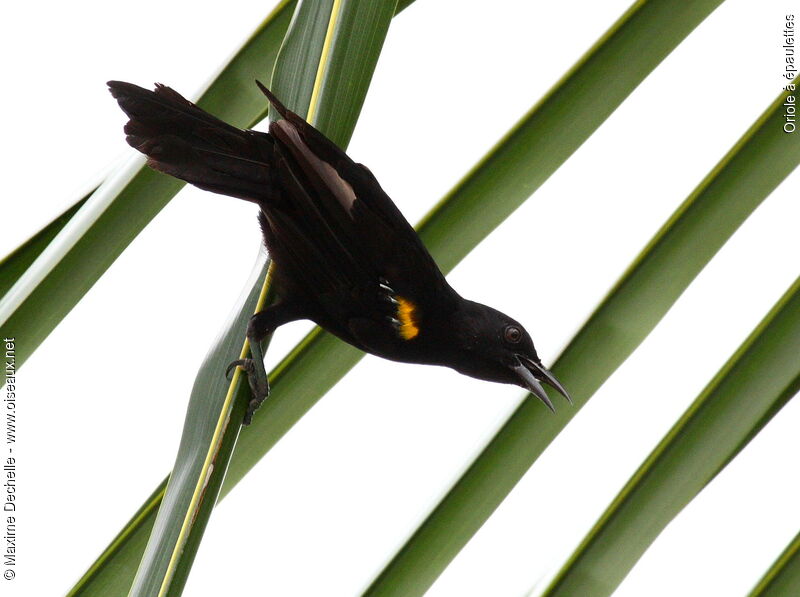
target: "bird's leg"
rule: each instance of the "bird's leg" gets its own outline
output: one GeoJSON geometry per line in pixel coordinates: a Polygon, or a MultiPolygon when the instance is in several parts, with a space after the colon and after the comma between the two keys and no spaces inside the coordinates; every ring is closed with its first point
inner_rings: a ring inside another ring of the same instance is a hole
{"type": "Polygon", "coordinates": [[[284,303],[277,303],[255,314],[250,318],[247,329],[247,336],[250,350],[251,358],[238,359],[229,364],[226,370],[226,378],[236,366],[242,368],[247,374],[252,395],[243,421],[243,425],[249,425],[254,413],[268,396],[270,391],[261,342],[279,326],[302,317],[292,306],[284,303]]]}

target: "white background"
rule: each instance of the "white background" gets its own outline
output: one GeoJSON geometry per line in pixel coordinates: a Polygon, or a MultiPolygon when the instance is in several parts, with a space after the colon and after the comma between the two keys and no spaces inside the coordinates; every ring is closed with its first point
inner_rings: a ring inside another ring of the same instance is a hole
{"type": "MultiPolygon", "coordinates": [[[[149,226],[35,353],[19,374],[19,565],[14,583],[0,582],[4,595],[54,595],[68,590],[171,467],[194,374],[246,279],[259,243],[253,206],[187,188],[149,226]]],[[[548,365],[652,234],[776,96],[782,71],[781,34],[785,12],[800,12],[796,2],[729,0],[697,28],[534,196],[456,269],[449,279],[463,295],[494,305],[526,323],[548,365]]],[[[471,380],[444,369],[402,365],[368,357],[278,444],[214,513],[186,590],[187,595],[351,596],[365,585],[519,402],[520,390],[471,380]]],[[[745,223],[637,351],[594,396],[430,590],[430,597],[520,596],[546,583],[644,457],[798,274],[798,173],[793,174],[745,223]]],[[[104,88],[111,77],[148,85],[159,80],[191,97],[269,11],[269,4],[232,0],[217,4],[139,0],[135,3],[17,3],[7,8],[3,38],[2,148],[3,180],[1,255],[10,251],[72,202],[80,190],[119,155],[130,155],[121,130],[125,119],[104,88]]],[[[627,8],[627,0],[565,2],[420,0],[394,21],[349,152],[369,166],[411,221],[417,221],[627,8]]],[[[618,590],[617,597],[744,595],[800,527],[800,405],[791,402],[730,467],[668,527],[618,590]]],[[[309,327],[295,323],[278,333],[267,360],[274,363],[309,327]]]]}

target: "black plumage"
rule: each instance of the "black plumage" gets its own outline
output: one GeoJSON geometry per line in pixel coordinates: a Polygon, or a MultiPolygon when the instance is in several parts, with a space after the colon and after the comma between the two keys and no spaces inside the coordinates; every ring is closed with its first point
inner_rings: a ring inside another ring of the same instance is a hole
{"type": "Polygon", "coordinates": [[[165,85],[157,85],[153,92],[129,83],[111,81],[108,88],[130,119],[125,128],[128,143],[147,156],[147,165],[204,189],[254,202],[260,207],[259,219],[266,247],[274,263],[274,280],[278,297],[277,303],[252,317],[248,330],[254,357],[232,363],[246,368],[254,395],[246,421],[269,392],[258,342],[280,325],[298,319],[308,319],[361,350],[397,361],[448,366],[473,377],[526,387],[553,408],[539,382],[547,383],[568,397],[565,390],[541,363],[529,335],[518,322],[492,308],[462,298],[452,289],[418,236],[367,168],[357,163],[301,117],[286,109],[266,88],[258,84],[282,118],[269,125],[269,133],[238,129],[208,114],[165,85]]]}

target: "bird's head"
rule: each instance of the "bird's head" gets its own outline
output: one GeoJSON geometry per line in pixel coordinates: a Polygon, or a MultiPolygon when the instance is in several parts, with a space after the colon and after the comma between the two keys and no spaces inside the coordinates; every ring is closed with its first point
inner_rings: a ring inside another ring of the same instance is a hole
{"type": "Polygon", "coordinates": [[[490,307],[466,300],[467,305],[458,318],[458,332],[460,353],[453,368],[464,374],[489,381],[519,385],[528,390],[554,411],[554,406],[543,388],[542,383],[549,385],[561,394],[571,403],[571,398],[565,389],[550,371],[542,365],[530,336],[521,324],[510,317],[490,307]]]}

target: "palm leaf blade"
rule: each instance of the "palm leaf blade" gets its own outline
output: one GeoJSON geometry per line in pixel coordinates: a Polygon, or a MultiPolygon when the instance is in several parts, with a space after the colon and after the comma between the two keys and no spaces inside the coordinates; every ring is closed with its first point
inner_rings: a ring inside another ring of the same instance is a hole
{"type": "Polygon", "coordinates": [[[367,595],[417,595],[423,593],[502,501],[549,444],[590,397],[644,339],[700,271],[752,211],[800,162],[800,142],[796,136],[783,133],[782,107],[786,92],[778,97],[663,226],[568,345],[551,370],[571,392],[577,408],[559,410],[555,417],[541,409],[534,399],[524,401],[368,589],[367,595]]]}
{"type": "Polygon", "coordinates": [[[618,495],[542,596],[551,597],[579,594],[593,597],[610,595],[661,531],[746,444],[755,426],[763,426],[765,415],[776,415],[775,404],[782,405],[800,389],[800,363],[795,356],[800,353],[800,279],[798,279],[772,309],[663,439],[618,495]]]}
{"type": "Polygon", "coordinates": [[[800,591],[800,533],[798,533],[762,578],[754,589],[749,593],[748,597],[792,597],[800,591]]]}

